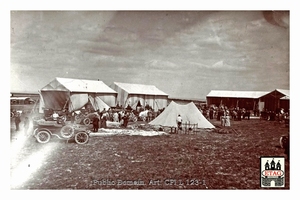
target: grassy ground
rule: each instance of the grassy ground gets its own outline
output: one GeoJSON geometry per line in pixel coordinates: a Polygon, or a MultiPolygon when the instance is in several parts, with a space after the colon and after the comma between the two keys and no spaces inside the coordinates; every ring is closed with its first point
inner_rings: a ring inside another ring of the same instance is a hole
{"type": "MultiPolygon", "coordinates": [[[[91,137],[88,144],[79,145],[72,141],[67,142],[53,137],[48,144],[38,144],[33,137],[29,137],[20,152],[16,155],[12,155],[14,160],[11,164],[11,177],[20,163],[30,156],[48,147],[49,151],[42,155],[40,167],[29,175],[26,182],[16,186],[12,183],[12,189],[260,189],[260,156],[283,156],[284,150],[279,147],[279,136],[289,134],[289,129],[282,124],[256,119],[232,121],[231,127],[220,127],[220,121],[211,120],[218,127],[214,130],[202,130],[194,134],[175,134],[156,136],[126,136],[122,135],[91,137]]],[[[285,189],[289,189],[289,163],[287,159],[285,163],[286,179],[285,189]]],[[[13,139],[15,134],[13,129],[11,133],[13,139]]],[[[30,167],[29,160],[25,167],[30,167]]]]}

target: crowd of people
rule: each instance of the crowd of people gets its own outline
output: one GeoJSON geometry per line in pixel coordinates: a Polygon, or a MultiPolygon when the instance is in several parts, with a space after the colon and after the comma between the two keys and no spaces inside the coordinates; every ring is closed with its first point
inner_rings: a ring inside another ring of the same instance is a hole
{"type": "Polygon", "coordinates": [[[261,112],[258,110],[251,110],[243,108],[236,107],[232,107],[228,108],[228,107],[224,105],[220,105],[219,107],[215,106],[205,107],[203,107],[200,109],[203,115],[209,120],[216,119],[219,121],[221,121],[221,125],[226,126],[230,126],[230,119],[236,121],[240,121],[244,119],[250,120],[250,116],[253,116],[270,121],[279,121],[281,122],[285,120],[289,119],[289,114],[288,110],[287,113],[283,108],[279,108],[274,111],[269,111],[265,109],[264,108],[261,112]]]}
{"type": "Polygon", "coordinates": [[[101,111],[98,110],[94,112],[96,113],[96,114],[92,120],[93,122],[93,131],[98,132],[96,131],[100,128],[105,128],[107,127],[106,123],[107,121],[120,123],[120,127],[126,128],[128,124],[129,121],[133,121],[142,120],[146,122],[150,121],[159,115],[163,110],[164,109],[157,111],[159,112],[154,112],[152,108],[148,104],[144,107],[137,107],[136,109],[132,109],[129,105],[125,108],[117,106],[116,108],[110,108],[106,110],[105,108],[101,111]]]}
{"type": "Polygon", "coordinates": [[[221,120],[223,116],[224,117],[229,116],[232,120],[239,121],[243,119],[250,119],[251,111],[244,108],[234,107],[236,108],[229,108],[226,106],[222,105],[218,107],[214,106],[212,106],[208,108],[202,109],[202,114],[208,119],[214,119],[221,120]]]}
{"type": "Polygon", "coordinates": [[[266,109],[263,109],[261,112],[261,119],[263,119],[271,121],[282,121],[288,119],[289,119],[289,111],[285,111],[283,108],[279,108],[274,111],[270,111],[266,109]]]}
{"type": "MultiPolygon", "coordinates": [[[[277,109],[274,111],[269,111],[265,109],[260,112],[256,110],[254,112],[244,108],[234,107],[229,108],[224,105],[217,106],[212,106],[208,107],[206,106],[199,108],[203,115],[209,120],[215,119],[221,122],[221,126],[231,126],[230,120],[239,121],[246,119],[249,120],[251,115],[259,117],[266,120],[273,121],[277,120],[281,121],[289,119],[289,112],[285,112],[284,109],[277,109]]],[[[130,108],[114,109],[109,108],[107,111],[105,108],[101,111],[98,110],[93,112],[94,114],[92,119],[89,119],[92,121],[93,127],[92,131],[97,133],[99,128],[107,128],[107,121],[115,122],[120,123],[120,126],[126,128],[130,120],[135,121],[139,117],[137,111],[130,108]],[[132,118],[136,118],[135,120],[132,118]]],[[[15,111],[14,116],[16,131],[20,129],[21,118],[21,114],[15,111]]],[[[52,115],[53,121],[57,120],[61,117],[58,113],[53,111],[52,115]]],[[[29,124],[29,120],[27,116],[24,120],[24,127],[27,131],[29,124]]],[[[74,124],[76,115],[75,112],[70,113],[71,123],[74,124]]],[[[178,116],[177,122],[181,123],[180,122],[181,116],[178,116]]],[[[84,111],[87,113],[93,113],[87,109],[84,111]]],[[[153,114],[152,111],[148,113],[153,114]]],[[[140,111],[144,111],[141,108],[140,111]]]]}
{"type": "Polygon", "coordinates": [[[119,111],[112,111],[111,109],[107,110],[105,108],[101,111],[97,110],[95,116],[94,114],[94,118],[92,120],[93,128],[93,132],[98,132],[98,129],[101,128],[107,128],[107,120],[120,123],[121,126],[125,128],[127,127],[129,121],[130,113],[131,112],[123,110],[119,111]]]}

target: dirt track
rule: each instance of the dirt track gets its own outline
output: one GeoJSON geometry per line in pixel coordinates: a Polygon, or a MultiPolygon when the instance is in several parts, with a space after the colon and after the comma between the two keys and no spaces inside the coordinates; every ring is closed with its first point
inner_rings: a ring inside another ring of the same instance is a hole
{"type": "MultiPolygon", "coordinates": [[[[211,122],[217,126],[216,130],[202,130],[196,134],[172,134],[156,136],[137,136],[119,135],[96,137],[91,137],[89,143],[85,145],[79,145],[72,141],[68,142],[54,138],[47,144],[38,144],[32,136],[27,139],[21,151],[14,155],[11,164],[11,176],[16,176],[18,170],[28,174],[25,180],[17,184],[13,181],[11,185],[11,189],[260,189],[260,156],[284,156],[284,150],[279,147],[279,136],[288,135],[289,129],[282,124],[256,119],[239,121],[232,121],[231,127],[225,128],[220,127],[220,122],[215,120],[211,122]],[[35,157],[31,159],[37,152],[41,152],[39,158],[35,157]],[[41,162],[32,163],[34,159],[41,162]]],[[[285,165],[286,179],[285,189],[289,189],[289,163],[287,159],[285,165]]],[[[12,129],[12,138],[17,137],[12,129]]],[[[16,139],[12,139],[13,144],[16,139]]]]}

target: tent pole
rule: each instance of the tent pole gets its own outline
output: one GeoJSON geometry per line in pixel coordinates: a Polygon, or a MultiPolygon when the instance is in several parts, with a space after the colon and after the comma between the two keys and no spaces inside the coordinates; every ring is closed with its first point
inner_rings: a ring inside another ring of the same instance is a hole
{"type": "Polygon", "coordinates": [[[159,110],[159,106],[156,100],[157,99],[154,100],[157,106],[157,110],[159,110]]]}
{"type": "Polygon", "coordinates": [[[63,111],[66,107],[67,103],[68,103],[69,99],[67,99],[63,107],[63,111]]]}

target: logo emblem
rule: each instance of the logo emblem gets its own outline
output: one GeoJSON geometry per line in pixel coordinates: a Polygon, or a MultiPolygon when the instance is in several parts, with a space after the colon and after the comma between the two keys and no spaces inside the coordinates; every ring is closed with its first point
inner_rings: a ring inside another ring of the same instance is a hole
{"type": "Polygon", "coordinates": [[[284,168],[285,166],[285,162],[284,164],[285,158],[283,157],[262,157],[260,158],[261,172],[261,187],[284,187],[285,185],[285,172],[284,168]]]}

